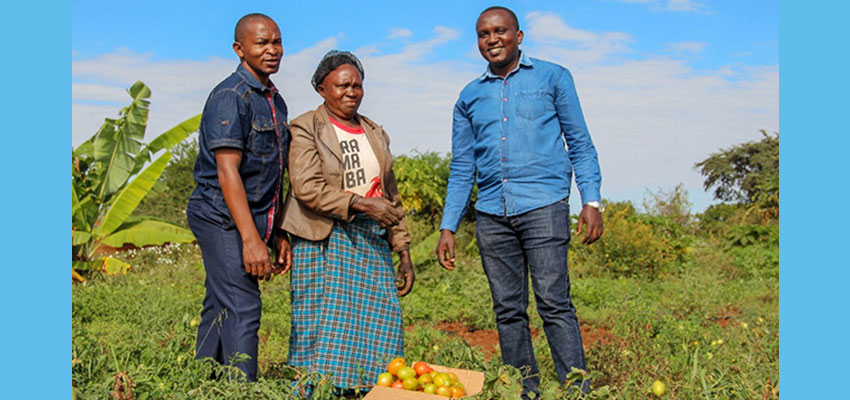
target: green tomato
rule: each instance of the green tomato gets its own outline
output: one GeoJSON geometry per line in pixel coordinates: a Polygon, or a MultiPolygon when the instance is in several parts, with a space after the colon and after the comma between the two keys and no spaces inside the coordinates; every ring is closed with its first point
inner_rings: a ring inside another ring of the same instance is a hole
{"type": "Polygon", "coordinates": [[[651,389],[652,393],[656,395],[658,397],[662,396],[665,392],[666,391],[666,387],[664,383],[659,380],[657,380],[653,382],[651,389]]]}
{"type": "Polygon", "coordinates": [[[390,387],[394,380],[392,374],[388,373],[389,372],[386,372],[379,374],[377,380],[377,386],[390,387]]]}
{"type": "Polygon", "coordinates": [[[414,369],[406,366],[399,369],[397,375],[399,379],[404,380],[408,378],[416,378],[416,373],[414,369]]]}
{"type": "Polygon", "coordinates": [[[403,379],[402,386],[403,384],[404,389],[414,391],[418,388],[418,382],[416,378],[414,377],[407,377],[409,378],[403,379]]]}
{"type": "Polygon", "coordinates": [[[436,394],[437,389],[436,385],[432,383],[428,383],[423,386],[423,392],[429,394],[436,394]]]}

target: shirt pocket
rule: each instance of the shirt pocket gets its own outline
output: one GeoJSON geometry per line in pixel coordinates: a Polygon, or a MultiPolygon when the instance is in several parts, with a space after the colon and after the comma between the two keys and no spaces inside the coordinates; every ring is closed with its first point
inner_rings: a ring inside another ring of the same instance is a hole
{"type": "Polygon", "coordinates": [[[535,120],[545,115],[547,111],[552,110],[553,108],[549,93],[545,90],[523,90],[516,93],[517,104],[516,105],[516,114],[520,117],[531,120],[535,120]]]}
{"type": "Polygon", "coordinates": [[[271,118],[258,116],[251,120],[251,130],[247,148],[253,153],[259,155],[269,155],[277,152],[278,142],[274,124],[271,118]]]}

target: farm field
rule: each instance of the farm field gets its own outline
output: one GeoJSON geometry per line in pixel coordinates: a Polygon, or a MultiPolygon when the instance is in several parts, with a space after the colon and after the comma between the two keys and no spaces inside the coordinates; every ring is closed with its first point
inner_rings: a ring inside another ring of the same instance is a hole
{"type": "MultiPolygon", "coordinates": [[[[654,399],[649,389],[656,379],[666,383],[665,399],[778,399],[778,280],[774,272],[753,270],[752,265],[772,266],[775,247],[759,244],[726,250],[717,239],[694,237],[684,260],[669,263],[649,275],[645,273],[623,274],[582,259],[582,250],[571,249],[571,287],[582,330],[593,389],[586,398],[654,399]]],[[[247,384],[227,379],[209,380],[213,367],[193,358],[196,329],[201,308],[204,272],[199,251],[195,244],[177,244],[128,251],[118,254],[133,266],[133,272],[111,276],[97,274],[73,288],[73,383],[74,399],[103,399],[119,388],[130,388],[135,399],[290,399],[295,377],[310,379],[309,373],[286,368],[289,321],[288,275],[262,284],[263,308],[259,353],[260,380],[247,384]]],[[[459,256],[460,263],[454,272],[443,271],[426,250],[434,239],[421,232],[414,254],[417,278],[413,293],[401,299],[405,323],[405,358],[486,372],[485,389],[478,398],[515,398],[519,388],[517,371],[501,366],[490,295],[480,262],[473,254],[459,256]]],[[[559,389],[540,320],[531,302],[530,310],[544,398],[576,398],[577,394],[559,389]]],[[[606,221],[611,240],[617,233],[616,222],[606,221]]],[[[314,398],[336,398],[333,394],[316,391],[314,398]]]]}

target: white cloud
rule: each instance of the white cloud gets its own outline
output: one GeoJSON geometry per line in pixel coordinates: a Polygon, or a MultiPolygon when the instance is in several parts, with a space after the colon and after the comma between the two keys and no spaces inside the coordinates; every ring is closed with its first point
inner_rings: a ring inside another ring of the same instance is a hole
{"type": "MultiPolygon", "coordinates": [[[[570,26],[555,14],[529,13],[525,18],[526,34],[522,48],[531,56],[560,63],[572,70],[591,134],[598,150],[603,173],[603,195],[616,200],[629,199],[639,204],[646,189],[671,188],[681,182],[690,193],[696,208],[706,207],[711,197],[701,189],[702,178],[692,167],[711,153],[741,142],[760,139],[759,130],[778,131],[778,66],[729,65],[715,70],[696,70],[685,61],[665,55],[644,55],[638,60],[629,58],[632,37],[623,32],[594,32],[570,26]]],[[[431,38],[407,43],[399,52],[384,54],[371,44],[355,51],[366,68],[365,95],[361,112],[384,125],[391,137],[395,155],[415,150],[450,151],[451,109],[462,87],[483,72],[485,64],[476,51],[464,54],[461,60],[429,61],[439,46],[457,39],[457,30],[437,26],[431,38]]],[[[72,144],[77,145],[96,131],[106,116],[113,117],[130,99],[124,92],[138,78],[153,88],[149,130],[154,135],[199,112],[211,88],[235,69],[237,59],[213,58],[202,61],[157,61],[152,55],[123,51],[73,63],[72,144]]],[[[308,82],[322,54],[338,45],[336,36],[285,57],[280,72],[272,77],[283,93],[290,108],[290,119],[320,104],[321,99],[308,82]]],[[[698,51],[700,44],[680,44],[683,50],[698,51]]]]}
{"type": "Polygon", "coordinates": [[[408,38],[412,36],[413,34],[411,30],[404,28],[394,28],[390,30],[390,33],[388,37],[389,39],[404,38],[408,38]]]}
{"type": "Polygon", "coordinates": [[[706,9],[706,7],[702,2],[694,0],[621,0],[627,3],[649,4],[651,6],[650,10],[656,11],[692,12],[701,11],[706,9]]]}
{"type": "Polygon", "coordinates": [[[706,47],[708,43],[702,42],[678,42],[676,43],[669,43],[667,47],[668,50],[679,53],[692,53],[694,54],[702,52],[706,47]]]}

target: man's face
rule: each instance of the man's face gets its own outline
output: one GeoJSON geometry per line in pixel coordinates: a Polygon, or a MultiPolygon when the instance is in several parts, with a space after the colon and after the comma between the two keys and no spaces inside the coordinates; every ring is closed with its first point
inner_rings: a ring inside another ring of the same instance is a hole
{"type": "Polygon", "coordinates": [[[282,40],[279,28],[274,21],[264,18],[256,18],[248,24],[238,41],[234,42],[233,49],[242,61],[244,66],[262,83],[266,85],[269,75],[278,72],[283,53],[282,40]]]}
{"type": "Polygon", "coordinates": [[[494,73],[505,68],[513,68],[518,61],[519,55],[519,46],[522,42],[523,32],[517,29],[512,18],[506,11],[497,9],[486,12],[480,16],[476,24],[476,30],[478,38],[478,47],[481,54],[489,63],[494,73]]]}
{"type": "Polygon", "coordinates": [[[317,86],[317,91],[323,98],[331,114],[338,119],[348,120],[352,120],[356,114],[364,94],[362,83],[362,79],[358,70],[352,64],[343,64],[327,75],[321,84],[317,86]]]}

